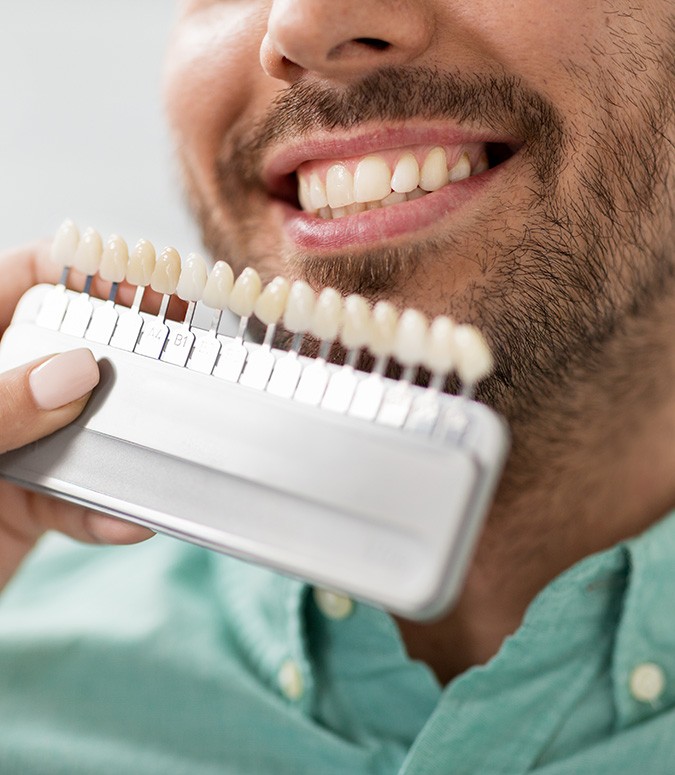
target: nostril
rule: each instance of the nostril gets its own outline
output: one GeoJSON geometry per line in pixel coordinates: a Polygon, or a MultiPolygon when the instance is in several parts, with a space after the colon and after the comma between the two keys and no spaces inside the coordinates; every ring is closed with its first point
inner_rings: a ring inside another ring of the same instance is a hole
{"type": "Polygon", "coordinates": [[[384,40],[375,38],[361,37],[349,40],[336,46],[329,51],[327,57],[328,62],[343,59],[360,59],[371,53],[385,51],[392,48],[392,44],[384,40]]]}
{"type": "Polygon", "coordinates": [[[354,39],[354,42],[368,47],[379,51],[388,49],[391,44],[386,41],[380,39],[365,37],[354,39]]]}

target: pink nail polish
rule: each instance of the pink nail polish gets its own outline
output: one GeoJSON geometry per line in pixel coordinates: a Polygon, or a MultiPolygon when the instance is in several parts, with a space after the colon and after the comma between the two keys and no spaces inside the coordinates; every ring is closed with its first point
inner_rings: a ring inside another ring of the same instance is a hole
{"type": "Polygon", "coordinates": [[[52,357],[32,371],[29,376],[29,385],[35,402],[42,410],[52,410],[66,405],[82,397],[94,388],[99,380],[99,372],[97,363],[90,350],[82,348],[63,353],[52,357]]]}

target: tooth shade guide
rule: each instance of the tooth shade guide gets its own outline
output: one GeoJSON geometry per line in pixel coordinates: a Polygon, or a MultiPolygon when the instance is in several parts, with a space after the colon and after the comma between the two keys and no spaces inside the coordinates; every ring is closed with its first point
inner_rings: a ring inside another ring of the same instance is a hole
{"type": "Polygon", "coordinates": [[[290,288],[282,321],[285,329],[293,335],[291,346],[287,354],[278,358],[276,362],[267,388],[268,392],[279,397],[290,398],[294,395],[302,372],[302,366],[299,361],[299,354],[305,334],[310,328],[314,309],[316,305],[317,298],[312,288],[305,281],[299,280],[292,283],[290,288]]]}
{"type": "Polygon", "coordinates": [[[60,225],[55,234],[50,249],[50,260],[62,268],[58,284],[52,289],[44,299],[36,320],[37,325],[52,330],[58,330],[63,322],[68,306],[68,300],[65,291],[74,255],[80,240],[79,230],[73,220],[67,219],[60,225]]]}
{"type": "Polygon", "coordinates": [[[42,328],[53,330],[59,330],[69,305],[69,300],[66,292],[65,285],[67,281],[68,269],[64,268],[63,273],[58,285],[51,289],[45,297],[36,319],[36,325],[42,328]]]}
{"type": "MultiPolygon", "coordinates": [[[[95,412],[86,412],[80,423],[65,430],[74,441],[64,457],[62,433],[45,439],[38,456],[31,449],[21,451],[20,462],[58,459],[63,481],[83,490],[90,504],[116,507],[127,498],[130,519],[143,519],[134,504],[144,504],[146,517],[156,503],[159,529],[177,526],[188,539],[237,552],[226,540],[228,531],[241,540],[242,553],[256,547],[255,540],[301,560],[314,558],[316,575],[308,580],[328,586],[325,573],[340,565],[345,575],[329,584],[342,590],[358,573],[366,581],[376,575],[384,596],[390,588],[407,598],[417,587],[420,566],[428,572],[436,543],[470,519],[470,527],[431,568],[432,584],[437,585],[450,557],[461,564],[469,552],[455,552],[478,529],[482,513],[475,521],[465,509],[487,501],[490,493],[482,487],[480,477],[492,471],[495,481],[504,446],[490,429],[500,426],[488,408],[450,396],[440,396],[441,417],[433,437],[414,427],[420,412],[411,412],[402,431],[333,415],[321,409],[269,398],[264,391],[219,384],[218,380],[97,344],[90,345],[97,358],[109,358],[115,373],[114,385],[99,396],[95,412]],[[158,476],[157,486],[149,488],[140,472],[153,470],[158,476]],[[84,480],[69,465],[78,453],[84,480]],[[90,461],[113,459],[114,472],[90,461]],[[346,566],[339,562],[344,547],[352,553],[346,566]],[[98,490],[85,489],[94,472],[98,490]],[[427,523],[435,529],[424,535],[417,528],[427,523]],[[182,483],[199,480],[199,488],[184,487],[182,483]],[[222,506],[245,503],[244,511],[222,506]],[[498,448],[492,459],[485,449],[498,448]],[[325,474],[339,469],[339,477],[325,474]]],[[[32,322],[47,289],[37,286],[19,303],[20,326],[10,326],[3,340],[0,353],[3,365],[57,350],[70,339],[54,331],[38,330],[32,322]]],[[[363,589],[353,587],[349,594],[387,606],[387,599],[363,595],[363,589]]],[[[427,605],[432,590],[425,585],[418,598],[427,605]]],[[[3,473],[7,473],[11,455],[3,457],[3,473]]],[[[276,569],[301,574],[299,566],[276,569]]],[[[304,367],[311,362],[301,355],[296,361],[304,367]]],[[[413,387],[416,396],[428,396],[422,389],[413,387]]],[[[154,317],[143,311],[142,318],[149,323],[154,317]]],[[[67,290],[67,298],[73,301],[77,294],[67,290]]],[[[266,561],[262,551],[255,558],[266,561]]],[[[342,367],[328,365],[336,373],[342,367]]]]}
{"type": "Polygon", "coordinates": [[[99,270],[103,251],[103,245],[100,235],[93,228],[87,228],[82,234],[73,258],[72,267],[86,276],[83,290],[77,298],[70,302],[60,325],[60,332],[76,337],[83,338],[91,321],[94,309],[89,297],[93,278],[99,270]]]}
{"type": "Polygon", "coordinates": [[[295,391],[293,395],[294,400],[304,404],[318,406],[322,401],[330,379],[330,372],[327,366],[327,362],[334,342],[330,340],[322,340],[320,344],[317,358],[305,366],[301,374],[295,391]]]}
{"type": "Polygon", "coordinates": [[[74,257],[76,251],[80,240],[80,236],[78,228],[72,220],[66,219],[57,230],[53,239],[50,251],[50,257],[53,262],[63,267],[62,280],[59,284],[65,285],[64,276],[67,280],[67,271],[72,265],[74,257]]]}
{"type": "MultiPolygon", "coordinates": [[[[263,390],[269,382],[275,362],[275,357],[272,353],[269,344],[263,343],[263,345],[249,353],[246,359],[243,371],[239,379],[239,383],[247,387],[263,390]]],[[[268,328],[268,332],[276,327],[272,325],[268,328]]]]}
{"type": "Polygon", "coordinates": [[[413,395],[410,389],[410,380],[406,379],[389,388],[384,394],[380,406],[378,410],[376,419],[378,423],[392,427],[403,427],[410,412],[413,400],[413,395]]]}
{"type": "Polygon", "coordinates": [[[110,341],[111,346],[130,352],[134,350],[139,339],[144,322],[139,312],[140,303],[143,295],[144,288],[138,288],[135,295],[132,308],[121,311],[112,337],[110,341]]]}
{"type": "Polygon", "coordinates": [[[196,305],[195,301],[189,301],[187,307],[186,313],[182,322],[178,325],[172,322],[169,326],[169,335],[167,339],[165,347],[160,356],[161,360],[182,367],[186,365],[195,342],[195,335],[191,329],[196,305]]]}
{"type": "Polygon", "coordinates": [[[159,359],[161,355],[169,335],[169,329],[164,321],[165,317],[164,301],[167,297],[164,297],[160,311],[156,318],[150,322],[146,321],[142,326],[139,338],[134,348],[134,352],[149,358],[159,359]]]}
{"type": "Polygon", "coordinates": [[[222,346],[219,338],[210,330],[207,334],[197,337],[193,348],[186,365],[191,370],[204,374],[212,374],[222,346]]]}
{"type": "Polygon", "coordinates": [[[288,281],[281,277],[276,277],[265,287],[256,302],[254,310],[255,315],[266,327],[265,335],[262,345],[248,355],[243,372],[240,378],[240,383],[246,386],[259,389],[264,389],[270,379],[275,363],[275,356],[271,353],[271,348],[278,322],[283,314],[290,288],[288,281]]]}
{"type": "Polygon", "coordinates": [[[320,341],[318,358],[304,369],[294,395],[295,400],[303,403],[318,406],[321,402],[328,384],[330,373],[326,365],[333,345],[338,337],[343,319],[343,299],[337,291],[331,288],[325,288],[319,294],[310,319],[309,332],[320,341]]]}
{"type": "MultiPolygon", "coordinates": [[[[142,290],[150,284],[156,263],[156,252],[154,246],[148,241],[144,239],[139,239],[130,252],[126,275],[126,280],[132,285],[138,287],[137,293],[142,297],[142,290]]],[[[136,305],[135,300],[133,305],[137,310],[140,306],[140,302],[136,305]]]]}
{"type": "Polygon", "coordinates": [[[222,311],[227,308],[228,302],[234,283],[234,276],[231,266],[224,261],[220,260],[215,263],[210,272],[207,280],[201,300],[207,306],[215,310],[222,311]]]}
{"type": "MultiPolygon", "coordinates": [[[[167,331],[168,342],[163,344],[147,313],[136,313],[143,324],[144,331],[140,341],[134,328],[132,344],[126,346],[141,354],[204,373],[217,373],[220,377],[312,404],[393,425],[408,427],[422,413],[416,402],[405,420],[403,410],[420,364],[430,371],[429,386],[424,396],[432,396],[444,390],[450,369],[448,362],[439,365],[439,353],[421,356],[420,338],[427,319],[411,310],[399,317],[396,309],[382,301],[372,311],[373,327],[359,339],[359,324],[365,329],[369,305],[362,299],[344,300],[333,289],[325,289],[318,298],[307,284],[295,283],[287,298],[266,309],[258,275],[251,269],[242,274],[253,287],[253,292],[244,287],[243,300],[235,298],[229,306],[244,305],[244,312],[252,310],[267,327],[262,345],[243,343],[248,316],[241,316],[238,334],[235,338],[217,334],[222,309],[214,309],[209,330],[193,329],[193,318],[196,300],[188,300],[188,309],[182,323],[165,320],[169,300],[174,294],[189,297],[206,294],[207,279],[205,270],[195,286],[166,270],[167,259],[165,250],[152,271],[151,283],[157,292],[165,291],[156,320],[167,331]],[[290,351],[272,350],[276,322],[281,316],[294,336],[290,351]],[[318,358],[308,361],[299,354],[305,331],[319,339],[318,358]],[[355,370],[360,351],[368,349],[373,354],[375,363],[372,373],[366,376],[355,370]],[[344,365],[338,368],[327,363],[334,341],[339,341],[346,353],[344,365]],[[353,301],[361,304],[361,323],[351,324],[351,334],[347,333],[348,307],[353,301]],[[397,385],[384,377],[389,362],[403,366],[397,385]],[[408,331],[410,319],[419,323],[411,342],[401,341],[401,331],[408,331]],[[161,285],[168,277],[169,285],[161,285]],[[392,412],[398,406],[396,418],[392,412]]],[[[466,396],[471,395],[476,382],[487,374],[493,362],[483,338],[470,326],[457,326],[452,328],[457,354],[456,369],[466,396]]],[[[93,298],[95,315],[82,335],[91,341],[105,343],[114,327],[113,342],[125,329],[124,318],[133,311],[113,304],[109,295],[108,302],[93,298]],[[98,319],[106,306],[122,313],[117,325],[107,321],[104,333],[97,333],[98,319]]],[[[69,295],[69,315],[73,315],[87,294],[69,295]]],[[[275,299],[272,289],[277,286],[289,291],[287,282],[277,277],[265,290],[268,297],[275,299]]],[[[139,286],[133,302],[139,307],[144,286],[139,286]]],[[[110,277],[106,268],[98,267],[102,280],[110,277]]],[[[115,279],[111,281],[111,296],[115,298],[115,279]]],[[[88,240],[96,243],[96,234],[91,230],[88,240]]],[[[149,244],[141,241],[147,258],[149,244]]]]}
{"type": "MultiPolygon", "coordinates": [[[[353,361],[357,359],[348,357],[347,362],[340,370],[336,371],[331,375],[321,401],[321,407],[330,411],[343,414],[347,412],[352,401],[359,379],[356,374],[353,361]]],[[[358,357],[358,351],[354,351],[349,354],[358,357]]]]}
{"type": "Polygon", "coordinates": [[[482,334],[473,326],[465,324],[456,326],[453,332],[453,338],[456,355],[456,372],[462,384],[462,394],[468,398],[472,397],[477,383],[490,374],[494,366],[494,362],[489,348],[482,334]]]}
{"type": "Polygon", "coordinates": [[[110,235],[104,245],[99,270],[99,274],[102,279],[111,282],[111,289],[108,297],[110,301],[114,302],[119,284],[125,279],[129,258],[129,253],[127,244],[122,238],[117,235],[110,235]]]}
{"type": "Polygon", "coordinates": [[[86,340],[104,344],[109,344],[118,322],[119,316],[113,302],[110,298],[103,305],[97,306],[94,310],[88,327],[86,331],[86,340]]]}
{"type": "Polygon", "coordinates": [[[403,427],[410,411],[413,399],[413,394],[410,387],[423,358],[427,342],[428,328],[426,317],[416,310],[406,309],[401,315],[397,322],[392,345],[392,354],[403,368],[403,372],[400,381],[395,385],[385,392],[377,416],[377,422],[394,427],[403,427]]]}
{"type": "MultiPolygon", "coordinates": [[[[189,357],[195,341],[195,334],[192,332],[187,324],[184,322],[178,325],[172,324],[168,325],[169,331],[165,346],[160,356],[160,360],[182,367],[186,366],[189,357]]],[[[189,302],[189,308],[194,309],[194,302],[189,302]]],[[[192,317],[192,312],[190,312],[190,320],[192,317]]]]}
{"type": "Polygon", "coordinates": [[[144,326],[139,340],[134,351],[151,358],[162,358],[170,363],[184,366],[190,353],[189,349],[185,351],[185,345],[192,346],[194,335],[187,336],[178,332],[172,335],[165,321],[171,298],[178,287],[181,271],[181,263],[180,256],[175,248],[167,247],[157,257],[150,281],[150,287],[157,293],[161,293],[162,297],[157,314],[157,319],[150,327],[144,326]]]}
{"type": "Polygon", "coordinates": [[[73,257],[72,268],[83,274],[88,278],[96,274],[99,270],[103,251],[103,244],[100,236],[93,228],[89,227],[81,235],[77,248],[73,257]]]}
{"type": "MultiPolygon", "coordinates": [[[[169,304],[178,284],[181,267],[180,255],[173,247],[167,247],[156,257],[150,278],[150,287],[157,293],[162,294],[159,310],[155,319],[150,324],[146,322],[142,327],[138,340],[133,351],[149,358],[157,359],[161,357],[169,338],[170,330],[165,321],[169,304]]],[[[139,298],[137,290],[138,304],[142,299],[142,293],[139,298]]],[[[149,262],[144,268],[149,269],[149,262]]],[[[147,279],[147,272],[143,278],[147,279]]],[[[148,249],[143,245],[144,250],[148,249]]]]}
{"type": "Polygon", "coordinates": [[[228,299],[228,306],[231,311],[240,316],[239,326],[235,339],[222,343],[217,363],[212,373],[225,381],[235,382],[239,381],[245,366],[248,355],[248,351],[243,341],[250,317],[253,313],[256,302],[261,292],[262,284],[259,275],[254,269],[246,267],[235,281],[228,299]]]}
{"type": "Polygon", "coordinates": [[[190,327],[194,314],[195,304],[202,298],[208,278],[208,272],[206,262],[199,254],[190,253],[181,266],[180,275],[176,289],[176,295],[183,300],[189,302],[184,321],[184,326],[190,327]]]}

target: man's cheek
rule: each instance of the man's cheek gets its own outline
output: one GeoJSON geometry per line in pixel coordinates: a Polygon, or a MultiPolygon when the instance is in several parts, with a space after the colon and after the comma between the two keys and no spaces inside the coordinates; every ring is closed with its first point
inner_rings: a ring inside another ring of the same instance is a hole
{"type": "Polygon", "coordinates": [[[180,144],[187,145],[198,158],[207,157],[214,158],[228,129],[237,124],[246,113],[253,97],[257,94],[261,71],[258,56],[260,40],[263,34],[247,3],[234,4],[225,13],[222,6],[210,7],[186,18],[178,24],[168,52],[165,70],[164,95],[168,118],[180,144]]]}

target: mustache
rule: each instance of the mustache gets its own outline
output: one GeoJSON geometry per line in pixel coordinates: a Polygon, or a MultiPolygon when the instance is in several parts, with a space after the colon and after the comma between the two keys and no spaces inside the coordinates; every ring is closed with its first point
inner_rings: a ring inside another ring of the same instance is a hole
{"type": "Polygon", "coordinates": [[[276,97],[265,115],[232,141],[217,158],[217,174],[226,194],[232,194],[232,184],[252,188],[261,187],[261,163],[267,151],[285,141],[307,135],[317,130],[348,130],[370,122],[402,122],[410,120],[451,121],[509,134],[523,143],[523,149],[532,159],[535,173],[542,183],[551,183],[560,164],[565,140],[564,121],[557,109],[539,93],[531,89],[516,76],[456,73],[421,67],[389,67],[372,72],[361,80],[344,86],[331,86],[301,79],[287,87],[276,97]]]}

